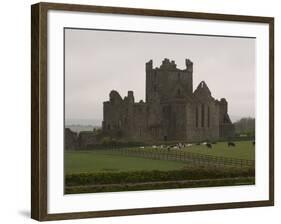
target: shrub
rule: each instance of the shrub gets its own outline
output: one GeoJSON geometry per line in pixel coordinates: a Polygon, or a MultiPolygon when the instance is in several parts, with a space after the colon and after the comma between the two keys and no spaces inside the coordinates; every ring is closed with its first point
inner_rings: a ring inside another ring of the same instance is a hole
{"type": "Polygon", "coordinates": [[[104,145],[109,145],[111,141],[110,137],[105,137],[101,140],[101,144],[104,145]]]}

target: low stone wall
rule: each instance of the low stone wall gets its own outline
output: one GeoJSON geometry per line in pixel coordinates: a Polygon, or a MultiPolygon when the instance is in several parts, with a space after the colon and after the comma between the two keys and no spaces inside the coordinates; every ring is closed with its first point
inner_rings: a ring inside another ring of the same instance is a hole
{"type": "Polygon", "coordinates": [[[67,128],[65,128],[64,136],[65,140],[65,150],[73,150],[77,149],[78,145],[78,136],[76,132],[71,131],[71,129],[67,128]]]}
{"type": "Polygon", "coordinates": [[[78,141],[79,149],[83,150],[84,149],[88,149],[88,148],[97,144],[98,144],[99,140],[98,142],[98,135],[93,132],[89,131],[82,131],[84,132],[80,132],[78,137],[78,141]]]}
{"type": "Polygon", "coordinates": [[[228,138],[233,138],[235,135],[235,126],[232,124],[224,124],[220,126],[220,134],[221,138],[227,139],[228,138]]]}
{"type": "Polygon", "coordinates": [[[65,142],[65,150],[80,150],[87,149],[92,146],[96,145],[100,143],[100,135],[92,131],[83,131],[78,133],[74,132],[70,129],[69,128],[65,128],[65,134],[64,132],[65,142]]]}

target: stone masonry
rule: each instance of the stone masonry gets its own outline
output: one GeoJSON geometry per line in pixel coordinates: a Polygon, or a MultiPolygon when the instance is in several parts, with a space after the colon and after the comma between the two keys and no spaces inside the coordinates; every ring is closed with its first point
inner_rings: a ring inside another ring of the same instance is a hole
{"type": "Polygon", "coordinates": [[[192,142],[214,140],[232,137],[234,136],[234,126],[231,121],[228,114],[228,104],[225,98],[217,100],[212,97],[211,92],[205,82],[202,80],[193,92],[193,63],[188,59],[185,60],[186,69],[178,69],[176,63],[168,59],[164,59],[160,67],[153,68],[153,61],[146,62],[146,101],[135,102],[133,91],[128,91],[128,95],[122,98],[118,92],[113,89],[109,95],[109,101],[103,102],[103,122],[102,124],[103,134],[119,139],[123,139],[139,141],[162,141],[179,140],[192,142]]]}

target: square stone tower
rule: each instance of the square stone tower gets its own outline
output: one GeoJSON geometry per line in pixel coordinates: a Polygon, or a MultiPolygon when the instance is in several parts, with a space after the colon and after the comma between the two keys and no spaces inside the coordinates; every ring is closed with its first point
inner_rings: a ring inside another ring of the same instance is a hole
{"type": "Polygon", "coordinates": [[[184,97],[192,94],[193,88],[193,63],[188,59],[186,59],[186,68],[182,70],[177,68],[177,66],[173,60],[171,61],[167,58],[162,61],[162,63],[159,68],[153,68],[153,61],[151,60],[146,63],[146,102],[150,103],[151,102],[157,100],[163,101],[168,100],[176,96],[180,97],[184,97]]]}

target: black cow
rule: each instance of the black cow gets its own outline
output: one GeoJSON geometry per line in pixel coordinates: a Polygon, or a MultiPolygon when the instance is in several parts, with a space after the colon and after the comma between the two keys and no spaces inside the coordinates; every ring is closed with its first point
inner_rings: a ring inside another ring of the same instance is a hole
{"type": "Polygon", "coordinates": [[[212,145],[209,143],[208,143],[205,145],[209,148],[212,148],[212,145]]]}
{"type": "Polygon", "coordinates": [[[228,142],[228,147],[235,147],[235,143],[231,142],[228,142]]]}

